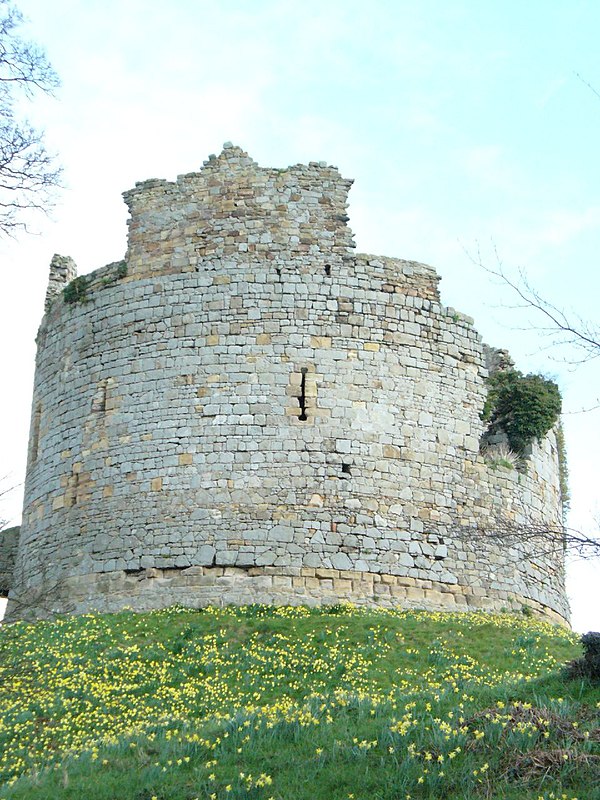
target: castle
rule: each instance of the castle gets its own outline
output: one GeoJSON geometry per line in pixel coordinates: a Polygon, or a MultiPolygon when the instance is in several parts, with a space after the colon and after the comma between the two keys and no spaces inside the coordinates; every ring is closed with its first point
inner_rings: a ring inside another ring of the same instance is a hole
{"type": "Polygon", "coordinates": [[[523,545],[473,535],[507,523],[560,525],[561,510],[556,441],[552,431],[531,449],[526,472],[489,465],[480,453],[487,374],[495,353],[485,350],[470,318],[440,304],[437,272],[421,263],[356,253],[346,211],[350,181],[322,162],[281,169],[260,168],[245,152],[227,142],[219,157],[211,156],[198,173],[140,183],[124,194],[130,213],[126,259],[79,278],[71,258],[53,257],[45,313],[39,332],[23,519],[15,561],[1,582],[10,587],[8,619],[54,613],[236,603],[321,604],[343,602],[452,610],[528,608],[563,625],[568,618],[562,559],[523,545]]]}

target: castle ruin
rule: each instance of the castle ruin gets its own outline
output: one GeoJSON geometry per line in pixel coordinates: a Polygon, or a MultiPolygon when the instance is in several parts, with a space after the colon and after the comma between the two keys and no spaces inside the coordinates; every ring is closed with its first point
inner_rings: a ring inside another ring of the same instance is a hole
{"type": "Polygon", "coordinates": [[[279,169],[260,168],[244,151],[227,143],[219,157],[211,156],[198,173],[140,183],[124,195],[130,214],[126,259],[78,278],[72,259],[56,256],[52,261],[45,313],[39,332],[23,518],[16,560],[10,576],[8,619],[55,613],[236,603],[321,604],[341,602],[451,610],[528,608],[556,622],[568,620],[562,558],[536,551],[534,547],[474,536],[475,531],[511,524],[560,526],[561,508],[556,441],[552,431],[531,449],[525,472],[488,465],[480,453],[487,372],[485,350],[470,318],[440,304],[437,272],[422,263],[356,253],[347,215],[347,194],[352,182],[322,162],[279,169]]]}

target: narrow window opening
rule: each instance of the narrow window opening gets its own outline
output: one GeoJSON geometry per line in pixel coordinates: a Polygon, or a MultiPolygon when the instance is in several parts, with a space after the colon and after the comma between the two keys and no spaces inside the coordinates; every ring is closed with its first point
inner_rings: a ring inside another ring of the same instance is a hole
{"type": "Polygon", "coordinates": [[[328,264],[326,264],[324,270],[325,268],[325,274],[328,276],[332,275],[331,274],[331,266],[328,264]]]}
{"type": "Polygon", "coordinates": [[[341,467],[341,471],[343,475],[351,476],[351,465],[348,463],[342,463],[341,467]]]}
{"type": "Polygon", "coordinates": [[[31,458],[32,462],[36,461],[38,456],[39,442],[42,407],[41,409],[41,403],[38,402],[35,408],[34,416],[32,425],[31,444],[31,458]]]}
{"type": "Polygon", "coordinates": [[[299,421],[307,421],[306,406],[306,375],[309,369],[305,368],[301,368],[301,376],[300,394],[298,398],[299,403],[300,407],[299,421]]]}
{"type": "Polygon", "coordinates": [[[92,402],[92,412],[106,412],[107,392],[107,381],[102,381],[98,387],[93,397],[92,402]]]}
{"type": "Polygon", "coordinates": [[[281,279],[281,268],[277,267],[276,270],[276,274],[277,272],[278,279],[281,279]]]}
{"type": "Polygon", "coordinates": [[[78,502],[79,478],[79,473],[74,473],[71,480],[71,485],[69,489],[68,496],[68,501],[67,505],[72,506],[76,505],[78,502]]]}

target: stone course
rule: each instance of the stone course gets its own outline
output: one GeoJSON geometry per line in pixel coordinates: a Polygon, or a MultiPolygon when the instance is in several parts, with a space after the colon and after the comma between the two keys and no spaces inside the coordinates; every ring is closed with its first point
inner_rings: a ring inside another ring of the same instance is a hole
{"type": "Polygon", "coordinates": [[[531,544],[503,546],[474,532],[507,523],[561,525],[556,441],[552,432],[530,451],[526,472],[488,466],[479,452],[487,366],[495,364],[468,317],[440,304],[437,273],[428,265],[356,253],[346,214],[349,182],[321,161],[282,170],[261,168],[240,149],[227,143],[219,157],[210,157],[200,172],[178,177],[177,182],[145,181],[124,195],[131,214],[126,258],[90,274],[82,301],[64,303],[65,274],[74,277],[71,259],[53,258],[46,311],[39,333],[22,532],[8,611],[10,618],[74,611],[154,608],[178,602],[188,605],[259,602],[328,603],[341,601],[434,608],[532,609],[557,621],[568,619],[562,559],[538,553],[531,544]]]}

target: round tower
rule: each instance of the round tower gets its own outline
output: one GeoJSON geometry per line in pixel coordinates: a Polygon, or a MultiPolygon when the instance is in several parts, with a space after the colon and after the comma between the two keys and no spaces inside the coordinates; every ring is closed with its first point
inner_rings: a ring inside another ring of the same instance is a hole
{"type": "Polygon", "coordinates": [[[562,560],[529,547],[472,537],[472,532],[504,522],[560,525],[560,496],[554,437],[534,446],[527,472],[491,469],[479,454],[486,371],[483,346],[469,318],[440,304],[435,270],[423,264],[356,253],[346,211],[350,181],[322,162],[282,169],[262,169],[240,149],[228,144],[199,171],[172,181],[148,180],[123,195],[131,213],[126,259],[76,279],[71,259],[53,258],[46,311],[39,333],[23,522],[9,605],[9,619],[59,612],[235,603],[358,603],[443,608],[530,608],[560,622],[567,617],[562,560]]]}

